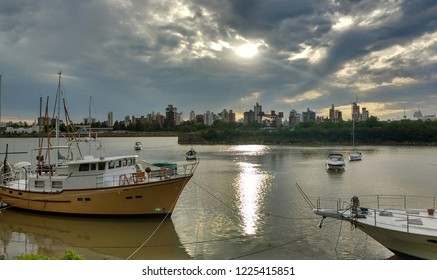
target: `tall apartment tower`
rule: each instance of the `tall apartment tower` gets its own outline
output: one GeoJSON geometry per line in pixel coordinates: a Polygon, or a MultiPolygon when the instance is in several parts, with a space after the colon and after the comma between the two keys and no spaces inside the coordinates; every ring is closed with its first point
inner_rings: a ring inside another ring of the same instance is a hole
{"type": "Polygon", "coordinates": [[[360,120],[360,107],[361,106],[357,105],[357,102],[353,102],[352,105],[352,116],[351,116],[353,120],[357,121],[356,122],[360,120]]]}
{"type": "Polygon", "coordinates": [[[329,120],[334,121],[336,120],[335,115],[335,111],[334,104],[332,104],[331,108],[329,110],[329,120]]]}
{"type": "Polygon", "coordinates": [[[195,121],[196,119],[196,115],[194,111],[191,111],[190,114],[189,120],[191,121],[195,121]]]}
{"type": "Polygon", "coordinates": [[[110,128],[111,127],[114,125],[114,113],[111,111],[110,111],[107,116],[107,124],[110,128]]]}
{"type": "Polygon", "coordinates": [[[176,126],[177,122],[177,108],[172,105],[168,105],[168,107],[166,109],[166,118],[170,126],[176,126]]]}
{"type": "Polygon", "coordinates": [[[235,122],[236,120],[236,116],[234,112],[232,111],[234,110],[229,110],[229,122],[235,122]]]}
{"type": "Polygon", "coordinates": [[[255,121],[258,123],[262,123],[262,106],[258,104],[258,101],[254,107],[255,121]]]}

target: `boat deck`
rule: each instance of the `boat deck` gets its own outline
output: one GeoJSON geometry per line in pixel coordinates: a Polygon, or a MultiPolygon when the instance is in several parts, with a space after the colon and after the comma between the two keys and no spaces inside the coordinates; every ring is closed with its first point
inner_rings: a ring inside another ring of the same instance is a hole
{"type": "Polygon", "coordinates": [[[433,215],[437,199],[432,197],[409,196],[391,195],[379,196],[363,196],[364,203],[360,205],[370,205],[373,207],[356,207],[356,211],[352,211],[353,207],[350,203],[340,199],[336,200],[318,199],[314,208],[314,212],[319,215],[339,219],[343,219],[362,224],[401,232],[433,236],[437,236],[437,215],[433,215]],[[428,210],[419,206],[431,206],[428,210]],[[368,197],[374,198],[369,200],[368,197]]]}
{"type": "Polygon", "coordinates": [[[348,211],[342,214],[347,219],[372,226],[403,232],[417,234],[432,236],[437,236],[437,218],[433,215],[429,215],[426,209],[386,209],[368,209],[365,211],[360,211],[356,214],[352,213],[348,211]]]}

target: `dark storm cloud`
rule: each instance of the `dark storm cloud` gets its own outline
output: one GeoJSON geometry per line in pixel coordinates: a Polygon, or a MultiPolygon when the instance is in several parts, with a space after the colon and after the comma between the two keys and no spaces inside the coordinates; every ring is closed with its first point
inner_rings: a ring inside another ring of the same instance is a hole
{"type": "Polygon", "coordinates": [[[98,116],[103,119],[108,111],[114,111],[118,120],[127,115],[144,115],[153,111],[162,113],[168,104],[174,104],[187,117],[190,110],[202,113],[207,110],[218,112],[226,108],[241,111],[252,109],[255,102],[260,102],[266,110],[281,110],[287,114],[290,109],[305,110],[309,108],[320,111],[334,103],[338,106],[345,106],[358,96],[360,101],[378,105],[371,114],[385,116],[395,113],[394,107],[403,108],[406,104],[415,109],[417,103],[427,100],[427,109],[432,110],[437,104],[435,99],[437,43],[434,38],[437,31],[437,2],[430,0],[400,1],[343,0],[327,1],[273,0],[209,1],[205,0],[167,1],[60,1],[41,0],[37,1],[2,1],[0,12],[0,71],[3,75],[3,105],[7,103],[11,117],[33,119],[35,109],[31,109],[40,95],[53,95],[56,89],[58,71],[62,70],[71,109],[79,119],[87,114],[89,96],[93,96],[98,116]],[[241,58],[233,51],[245,42],[258,44],[259,55],[249,59],[241,58]],[[26,101],[16,104],[16,97],[26,101]],[[384,104],[391,109],[384,112],[384,104]]]}

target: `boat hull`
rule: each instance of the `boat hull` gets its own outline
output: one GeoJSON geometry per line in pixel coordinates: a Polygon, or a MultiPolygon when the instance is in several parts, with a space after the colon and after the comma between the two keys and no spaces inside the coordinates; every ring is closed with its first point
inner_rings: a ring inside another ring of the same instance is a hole
{"type": "Polygon", "coordinates": [[[28,210],[58,214],[118,216],[125,215],[166,215],[171,214],[179,197],[192,175],[189,175],[173,179],[118,187],[88,189],[72,190],[65,190],[58,192],[35,192],[12,189],[5,186],[0,186],[0,197],[3,202],[12,207],[28,210]]]}
{"type": "Polygon", "coordinates": [[[326,169],[332,171],[343,171],[345,169],[344,165],[333,164],[327,163],[326,165],[326,169]]]}
{"type": "MultiPolygon", "coordinates": [[[[377,215],[379,220],[376,222],[373,215],[365,215],[359,218],[354,218],[350,216],[350,212],[346,209],[334,210],[336,209],[314,209],[314,213],[321,216],[341,220],[345,220],[350,222],[359,229],[388,249],[397,255],[412,259],[437,259],[437,236],[433,229],[434,217],[427,217],[416,215],[415,214],[410,217],[393,214],[386,217],[377,215]],[[416,219],[425,222],[426,224],[415,227],[414,222],[416,219]],[[399,224],[396,226],[391,220],[399,224]],[[426,235],[424,231],[430,232],[426,235]],[[409,229],[406,227],[409,222],[409,229]]],[[[385,213],[385,210],[380,213],[385,213]]]]}
{"type": "Polygon", "coordinates": [[[356,153],[351,153],[349,156],[349,161],[358,161],[362,160],[362,156],[361,153],[355,152],[356,153]]]}
{"type": "Polygon", "coordinates": [[[391,251],[398,255],[410,258],[419,259],[437,259],[437,237],[435,236],[407,233],[374,226],[358,222],[356,222],[357,227],[391,251]]]}

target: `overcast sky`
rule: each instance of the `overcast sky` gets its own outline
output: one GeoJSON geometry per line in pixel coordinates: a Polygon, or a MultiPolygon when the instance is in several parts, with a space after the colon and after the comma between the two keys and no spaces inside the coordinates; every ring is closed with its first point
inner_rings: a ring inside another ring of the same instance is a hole
{"type": "Polygon", "coordinates": [[[68,1],[46,0],[0,0],[0,71],[2,75],[1,114],[2,119],[34,120],[39,114],[39,99],[49,97],[52,106],[55,98],[58,81],[58,72],[62,70],[63,91],[72,121],[79,122],[88,115],[90,97],[92,115],[103,121],[109,111],[113,111],[117,120],[121,120],[127,115],[138,117],[153,112],[164,114],[168,104],[172,104],[188,119],[190,111],[200,114],[208,110],[217,113],[226,108],[240,114],[251,109],[258,102],[265,112],[277,111],[287,116],[292,108],[300,112],[309,109],[327,117],[330,104],[343,111],[344,119],[350,119],[350,103],[356,101],[381,120],[402,118],[405,110],[407,117],[419,108],[425,114],[437,114],[437,0],[393,0],[387,1],[365,0],[202,0],[82,0],[68,1]]]}

